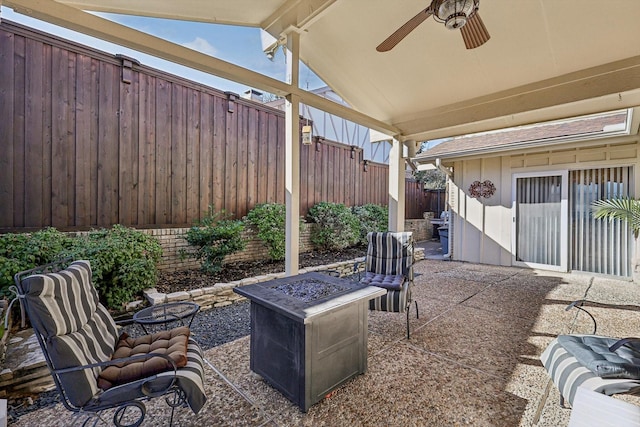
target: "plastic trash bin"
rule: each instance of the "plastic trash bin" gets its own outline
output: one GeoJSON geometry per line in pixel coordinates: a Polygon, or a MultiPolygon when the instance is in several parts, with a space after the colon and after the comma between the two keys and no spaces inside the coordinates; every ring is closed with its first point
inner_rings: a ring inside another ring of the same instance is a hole
{"type": "Polygon", "coordinates": [[[444,254],[448,253],[448,233],[449,229],[448,226],[442,226],[438,228],[438,230],[439,235],[443,253],[444,254]]]}

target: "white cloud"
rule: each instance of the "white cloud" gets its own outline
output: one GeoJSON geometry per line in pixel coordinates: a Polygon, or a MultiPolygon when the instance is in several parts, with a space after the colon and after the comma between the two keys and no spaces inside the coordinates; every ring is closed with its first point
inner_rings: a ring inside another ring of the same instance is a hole
{"type": "Polygon", "coordinates": [[[183,46],[214,57],[217,53],[217,49],[206,40],[200,37],[196,37],[194,40],[183,44],[183,46]]]}

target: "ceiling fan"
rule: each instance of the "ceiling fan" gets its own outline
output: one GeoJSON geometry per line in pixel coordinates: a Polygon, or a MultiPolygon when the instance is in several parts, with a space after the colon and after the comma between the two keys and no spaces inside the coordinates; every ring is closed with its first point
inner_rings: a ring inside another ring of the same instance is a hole
{"type": "Polygon", "coordinates": [[[472,49],[480,46],[489,40],[490,36],[483,22],[478,13],[479,4],[480,0],[432,0],[430,5],[404,24],[380,44],[376,49],[379,52],[385,52],[390,50],[394,47],[419,25],[432,15],[437,22],[443,23],[449,29],[453,30],[460,29],[465,45],[467,49],[472,49]]]}

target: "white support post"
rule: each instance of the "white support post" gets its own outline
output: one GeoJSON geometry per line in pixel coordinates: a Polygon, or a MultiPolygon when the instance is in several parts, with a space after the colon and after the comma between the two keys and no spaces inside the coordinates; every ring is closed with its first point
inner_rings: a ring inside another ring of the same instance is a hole
{"type": "MultiPolygon", "coordinates": [[[[300,98],[294,92],[287,96],[285,106],[286,135],[285,144],[285,178],[286,232],[285,272],[286,276],[298,275],[299,266],[299,245],[300,187],[300,129],[299,125],[300,107],[300,98]]],[[[299,33],[293,32],[287,35],[287,82],[297,89],[299,80],[299,33]]]]}
{"type": "Polygon", "coordinates": [[[404,231],[405,201],[405,164],[403,154],[403,144],[395,138],[392,141],[392,145],[389,156],[389,221],[388,225],[390,231],[400,232],[404,231]]]}

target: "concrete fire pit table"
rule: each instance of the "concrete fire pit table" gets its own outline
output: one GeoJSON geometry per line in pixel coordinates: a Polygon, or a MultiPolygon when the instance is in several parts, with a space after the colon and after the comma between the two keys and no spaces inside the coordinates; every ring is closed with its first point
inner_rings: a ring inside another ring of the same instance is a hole
{"type": "Polygon", "coordinates": [[[235,292],[248,298],[251,302],[250,369],[261,376],[305,412],[333,390],[353,377],[366,372],[367,366],[368,300],[387,293],[385,289],[373,286],[363,286],[353,281],[313,272],[235,288],[235,292]]]}

